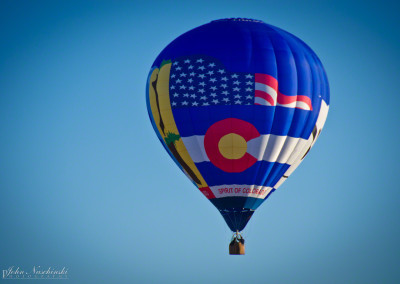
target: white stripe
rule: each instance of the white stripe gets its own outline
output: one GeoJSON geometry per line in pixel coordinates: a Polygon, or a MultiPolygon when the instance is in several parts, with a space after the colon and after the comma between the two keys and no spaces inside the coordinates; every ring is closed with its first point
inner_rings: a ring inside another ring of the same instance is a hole
{"type": "Polygon", "coordinates": [[[278,162],[281,163],[288,163],[289,158],[293,152],[296,146],[299,142],[299,140],[304,140],[305,142],[305,139],[296,138],[290,137],[287,136],[285,141],[282,147],[279,151],[279,155],[277,159],[278,162]]]}
{"type": "Polygon", "coordinates": [[[273,88],[268,85],[263,84],[261,83],[257,83],[256,81],[255,86],[255,90],[256,90],[262,91],[269,94],[273,99],[274,103],[276,103],[277,97],[277,91],[273,88]]]}
{"type": "MultiPolygon", "coordinates": [[[[302,161],[304,156],[310,148],[312,148],[319,136],[319,134],[323,127],[326,120],[329,109],[329,107],[323,99],[321,105],[320,111],[316,123],[317,132],[317,136],[314,140],[312,133],[307,141],[303,139],[299,141],[289,159],[287,163],[291,165],[285,173],[284,176],[289,177],[300,164],[302,161]]],[[[282,177],[277,183],[274,187],[277,188],[288,178],[282,177]]]]}
{"type": "Polygon", "coordinates": [[[294,102],[286,104],[283,104],[277,103],[277,106],[279,106],[291,108],[295,108],[296,106],[296,101],[294,101],[294,102]]]}
{"type": "Polygon", "coordinates": [[[262,135],[258,137],[247,142],[248,149],[247,152],[251,155],[255,157],[259,161],[263,161],[283,163],[287,163],[289,157],[297,144],[298,144],[299,140],[304,140],[304,139],[285,136],[272,135],[268,134],[269,135],[262,135]]]}
{"type": "Polygon", "coordinates": [[[264,99],[259,97],[255,97],[255,104],[265,105],[268,106],[272,106],[269,102],[264,99]]]}
{"type": "Polygon", "coordinates": [[[292,108],[298,108],[306,110],[310,110],[310,108],[308,104],[304,102],[300,101],[296,101],[288,104],[281,104],[277,103],[277,106],[280,106],[292,108]]]}
{"type": "Polygon", "coordinates": [[[226,185],[210,186],[211,191],[212,191],[216,198],[227,197],[252,197],[257,198],[264,199],[273,188],[271,187],[260,186],[254,185],[240,185],[234,184],[232,185],[226,185]]]}
{"type": "MultiPolygon", "coordinates": [[[[297,148],[296,147],[299,141],[307,142],[303,139],[286,136],[269,135],[262,135],[247,142],[247,152],[259,161],[263,161],[283,163],[288,163],[288,159],[297,148]]],[[[204,148],[204,136],[194,135],[196,136],[182,137],[182,140],[194,163],[198,163],[206,161],[210,161],[204,148]]]]}
{"type": "Polygon", "coordinates": [[[193,135],[195,136],[185,137],[181,137],[182,140],[189,154],[193,161],[193,162],[197,163],[206,161],[210,161],[208,157],[204,148],[204,136],[203,136],[193,135]]]}
{"type": "Polygon", "coordinates": [[[247,142],[247,152],[254,157],[259,161],[261,161],[262,160],[267,147],[270,136],[271,135],[262,135],[258,137],[247,142]]]}

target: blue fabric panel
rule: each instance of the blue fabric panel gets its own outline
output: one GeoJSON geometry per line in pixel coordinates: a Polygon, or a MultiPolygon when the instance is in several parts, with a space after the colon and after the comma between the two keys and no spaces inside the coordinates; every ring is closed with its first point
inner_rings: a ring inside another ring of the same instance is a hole
{"type": "Polygon", "coordinates": [[[218,209],[220,210],[227,209],[241,209],[243,208],[248,209],[255,210],[261,205],[264,200],[262,199],[250,197],[223,197],[225,198],[220,198],[210,199],[211,203],[218,209]]]}

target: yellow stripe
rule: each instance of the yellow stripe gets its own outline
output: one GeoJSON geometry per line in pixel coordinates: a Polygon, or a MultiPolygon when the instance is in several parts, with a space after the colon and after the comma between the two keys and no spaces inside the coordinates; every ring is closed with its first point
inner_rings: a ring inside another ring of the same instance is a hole
{"type": "MultiPolygon", "coordinates": [[[[162,66],[160,70],[155,68],[150,78],[149,91],[151,111],[158,130],[161,136],[165,139],[169,133],[179,134],[172,112],[169,95],[169,82],[171,63],[169,63],[162,66]],[[158,109],[156,99],[156,93],[152,85],[155,80],[157,80],[157,84],[156,86],[158,95],[160,112],[158,109]],[[164,134],[160,126],[160,113],[161,111],[161,119],[165,125],[164,134]]],[[[194,173],[200,181],[201,183],[196,183],[199,188],[208,186],[192,160],[181,138],[177,141],[175,141],[175,147],[180,156],[194,173]]],[[[192,178],[186,173],[190,180],[192,178]]]]}
{"type": "Polygon", "coordinates": [[[161,135],[164,138],[160,125],[160,117],[157,109],[156,100],[156,96],[155,91],[152,85],[152,84],[156,79],[159,72],[159,69],[157,68],[155,69],[154,69],[150,77],[149,81],[149,98],[152,115],[154,121],[157,127],[158,131],[161,135]]]}

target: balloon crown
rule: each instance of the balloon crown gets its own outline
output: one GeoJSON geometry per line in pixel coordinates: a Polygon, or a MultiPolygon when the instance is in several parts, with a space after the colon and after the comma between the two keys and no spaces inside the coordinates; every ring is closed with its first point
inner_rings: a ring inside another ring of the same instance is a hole
{"type": "Polygon", "coordinates": [[[223,19],[220,19],[212,21],[213,22],[230,21],[234,21],[247,22],[251,22],[264,23],[263,21],[254,19],[246,18],[227,18],[223,19]]]}

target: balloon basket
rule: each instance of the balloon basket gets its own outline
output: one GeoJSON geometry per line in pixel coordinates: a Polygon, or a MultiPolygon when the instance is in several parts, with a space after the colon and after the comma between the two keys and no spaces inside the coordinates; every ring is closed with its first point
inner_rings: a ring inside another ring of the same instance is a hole
{"type": "Polygon", "coordinates": [[[245,253],[245,248],[244,239],[239,232],[236,232],[232,237],[232,239],[229,245],[229,254],[232,255],[244,255],[245,253]]]}

